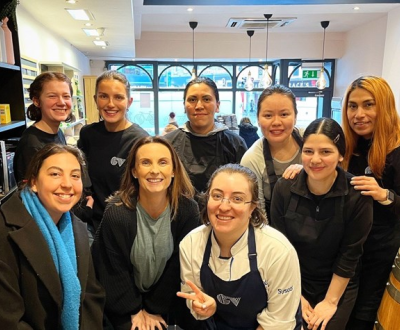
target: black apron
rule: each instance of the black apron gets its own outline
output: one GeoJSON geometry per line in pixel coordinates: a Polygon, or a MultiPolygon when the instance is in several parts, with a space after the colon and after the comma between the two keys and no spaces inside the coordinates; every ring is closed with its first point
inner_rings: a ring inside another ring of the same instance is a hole
{"type": "Polygon", "coordinates": [[[206,137],[199,137],[192,134],[183,133],[179,139],[178,147],[175,148],[190,178],[193,185],[198,193],[206,191],[208,181],[214,171],[220,166],[226,163],[224,159],[224,155],[222,143],[222,132],[217,132],[216,134],[206,137]]]}
{"type": "MultiPolygon", "coordinates": [[[[305,216],[296,212],[300,196],[296,194],[292,194],[287,211],[285,215],[286,229],[286,235],[295,248],[298,254],[300,262],[302,275],[302,294],[312,307],[324,299],[332,278],[332,266],[340,250],[341,240],[345,230],[345,225],[343,217],[345,196],[335,198],[334,215],[326,219],[317,220],[309,216],[305,216]]],[[[340,300],[336,313],[329,322],[326,329],[344,329],[352,309],[354,305],[358,290],[358,281],[350,281],[340,300]]],[[[303,322],[306,328],[307,323],[303,322]]]]}
{"type": "Polygon", "coordinates": [[[267,305],[268,296],[263,282],[257,267],[257,257],[254,230],[253,226],[249,226],[248,235],[249,261],[251,271],[237,280],[227,282],[222,280],[212,272],[208,265],[211,252],[211,232],[208,240],[200,272],[200,278],[203,289],[209,295],[214,298],[217,304],[217,311],[214,316],[206,320],[207,324],[207,329],[230,330],[254,330],[258,327],[257,316],[267,305]]]}
{"type": "MultiPolygon", "coordinates": [[[[279,178],[278,177],[275,172],[275,170],[272,157],[267,139],[264,138],[263,143],[263,153],[270,187],[270,195],[272,200],[272,196],[272,195],[274,187],[279,178]]],[[[303,142],[301,136],[294,130],[292,133],[292,135],[298,145],[299,145],[300,149],[302,148],[303,144],[303,142]]],[[[265,203],[265,207],[267,215],[268,220],[271,221],[270,213],[271,201],[271,200],[269,200],[264,197],[265,203]]]]}

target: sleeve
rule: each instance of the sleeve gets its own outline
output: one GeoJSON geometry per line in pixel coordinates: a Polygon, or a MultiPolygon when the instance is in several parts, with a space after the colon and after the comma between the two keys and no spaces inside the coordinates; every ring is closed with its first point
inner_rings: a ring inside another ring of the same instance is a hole
{"type": "Polygon", "coordinates": [[[354,276],[359,259],[362,255],[363,251],[363,245],[371,229],[373,220],[373,199],[368,196],[363,196],[351,186],[349,194],[351,196],[344,206],[346,217],[346,225],[344,234],[338,255],[338,256],[333,267],[333,272],[337,275],[344,278],[350,278],[354,276]]]}
{"type": "MultiPolygon", "coordinates": [[[[278,230],[286,236],[285,221],[284,217],[286,208],[284,204],[285,204],[284,183],[285,178],[280,178],[275,185],[271,202],[271,207],[270,211],[271,219],[269,219],[269,222],[272,227],[278,230]]],[[[288,188],[288,186],[286,190],[290,188],[288,188]]]]}
{"type": "MultiPolygon", "coordinates": [[[[197,248],[193,246],[197,245],[193,243],[193,239],[196,235],[189,235],[180,243],[180,254],[181,276],[181,291],[187,293],[193,293],[192,289],[187,285],[185,283],[186,280],[189,280],[195,284],[200,290],[204,292],[200,280],[200,274],[201,260],[194,260],[193,250],[197,248]]],[[[196,320],[203,320],[207,318],[202,317],[193,311],[192,306],[192,300],[186,300],[187,307],[188,307],[191,313],[196,320]]]]}
{"type": "Polygon", "coordinates": [[[19,149],[18,150],[19,155],[15,164],[13,164],[14,166],[14,173],[17,184],[18,183],[25,179],[25,175],[29,164],[31,160],[37,151],[43,147],[41,146],[25,145],[25,146],[19,149]]]}
{"type": "Polygon", "coordinates": [[[103,311],[105,300],[105,294],[104,290],[96,278],[92,259],[89,255],[90,262],[89,263],[89,270],[85,294],[82,304],[82,329],[101,329],[103,325],[103,311]]]}
{"type": "Polygon", "coordinates": [[[245,141],[242,137],[238,136],[238,142],[236,145],[236,159],[235,163],[240,164],[240,162],[243,157],[243,156],[246,152],[248,150],[247,145],[245,141]]]}
{"type": "Polygon", "coordinates": [[[79,139],[77,142],[77,145],[80,150],[86,154],[87,150],[87,147],[85,142],[85,138],[86,134],[85,135],[86,129],[86,127],[84,127],[80,130],[79,139]]]}
{"type": "MultiPolygon", "coordinates": [[[[246,151],[241,160],[240,164],[248,168],[253,171],[257,178],[258,190],[258,195],[260,206],[265,215],[266,213],[265,208],[265,204],[263,186],[263,172],[265,165],[264,158],[261,159],[258,154],[259,154],[259,150],[254,148],[258,145],[258,139],[250,149],[246,151]],[[262,162],[262,166],[261,163],[259,163],[262,162]]],[[[262,153],[262,148],[261,151],[262,153]]]]}
{"type": "Polygon", "coordinates": [[[392,158],[390,171],[394,174],[391,175],[392,179],[390,180],[392,184],[391,188],[389,188],[394,194],[394,202],[387,206],[383,206],[384,208],[388,208],[395,216],[398,220],[400,217],[400,147],[393,152],[391,159],[392,158]]]}
{"type": "Polygon", "coordinates": [[[4,261],[0,260],[0,304],[1,308],[0,315],[0,324],[3,329],[18,329],[22,330],[35,329],[31,326],[22,320],[25,313],[25,303],[19,291],[19,280],[17,275],[13,269],[4,261]]]}
{"type": "Polygon", "coordinates": [[[180,283],[179,244],[182,240],[190,231],[198,226],[200,220],[198,207],[196,201],[183,199],[180,202],[177,218],[171,222],[171,229],[174,240],[174,251],[166,266],[162,275],[156,284],[144,295],[143,302],[144,307],[149,313],[156,314],[165,314],[169,312],[174,302],[176,302],[176,292],[179,291],[180,283]]]}
{"type": "MultiPolygon", "coordinates": [[[[263,330],[293,330],[296,326],[296,315],[300,305],[301,291],[301,283],[299,262],[295,249],[292,247],[287,249],[285,253],[280,253],[275,259],[270,266],[262,263],[259,265],[261,276],[267,279],[268,285],[267,291],[268,293],[268,305],[257,317],[258,322],[263,330]]],[[[268,260],[266,257],[264,260],[268,260]]]]}
{"type": "Polygon", "coordinates": [[[130,261],[130,253],[136,232],[136,216],[135,212],[128,210],[122,205],[118,206],[113,204],[106,208],[103,219],[95,237],[92,247],[92,255],[97,277],[106,290],[106,300],[105,313],[113,324],[120,324],[124,322],[130,322],[130,316],[139,312],[142,308],[142,296],[138,289],[135,285],[133,273],[133,267],[130,261]]]}

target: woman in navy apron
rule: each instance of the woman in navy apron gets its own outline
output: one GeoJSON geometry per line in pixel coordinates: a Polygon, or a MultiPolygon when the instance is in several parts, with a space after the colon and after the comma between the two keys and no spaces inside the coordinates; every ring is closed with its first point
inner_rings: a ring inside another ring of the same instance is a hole
{"type": "Polygon", "coordinates": [[[360,280],[360,291],[348,326],[348,330],[372,330],[376,316],[394,260],[400,246],[400,123],[400,119],[395,106],[395,100],[392,90],[386,81],[379,77],[365,76],[357,79],[349,86],[343,101],[343,110],[342,119],[347,145],[344,166],[348,171],[356,176],[353,180],[355,188],[370,196],[374,199],[373,208],[373,226],[364,247],[360,280]]]}
{"type": "Polygon", "coordinates": [[[207,201],[201,215],[204,225],[192,231],[180,244],[181,278],[183,283],[178,296],[187,299],[187,305],[196,319],[205,320],[206,328],[216,330],[252,330],[301,329],[301,318],[299,305],[301,296],[299,265],[296,253],[293,247],[281,233],[266,225],[266,218],[259,207],[258,190],[255,174],[249,169],[236,164],[228,164],[217,169],[210,179],[205,197],[207,201]]]}
{"type": "Polygon", "coordinates": [[[345,328],[356,299],[358,288],[358,264],[363,251],[363,245],[372,226],[372,198],[364,196],[351,185],[351,175],[337,166],[343,159],[345,148],[344,134],[339,124],[330,118],[320,118],[312,122],[306,129],[303,137],[302,160],[304,168],[294,180],[280,179],[275,186],[271,209],[271,213],[273,226],[285,234],[297,251],[300,262],[302,286],[302,312],[304,328],[312,329],[341,330],[345,328]]]}

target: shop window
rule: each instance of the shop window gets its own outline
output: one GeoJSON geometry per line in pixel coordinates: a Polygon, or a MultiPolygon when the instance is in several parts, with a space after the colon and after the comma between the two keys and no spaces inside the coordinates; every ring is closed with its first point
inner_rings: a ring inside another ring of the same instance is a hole
{"type": "Polygon", "coordinates": [[[187,66],[175,65],[160,65],[159,68],[160,75],[159,78],[159,88],[185,88],[186,84],[190,81],[191,77],[191,67],[190,70],[187,66]]]}
{"type": "Polygon", "coordinates": [[[198,66],[198,67],[197,71],[199,76],[209,78],[215,82],[219,90],[220,89],[232,88],[232,86],[233,66],[229,65],[219,66],[212,65],[214,66],[198,66]]]}

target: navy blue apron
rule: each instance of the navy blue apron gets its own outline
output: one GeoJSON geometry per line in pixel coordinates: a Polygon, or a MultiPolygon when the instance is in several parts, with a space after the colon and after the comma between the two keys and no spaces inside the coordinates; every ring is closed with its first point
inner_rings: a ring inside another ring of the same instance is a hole
{"type": "Polygon", "coordinates": [[[253,226],[249,226],[248,237],[250,272],[246,274],[237,280],[227,282],[222,280],[214,274],[208,265],[211,252],[211,232],[208,240],[200,272],[200,278],[202,286],[205,292],[216,300],[217,306],[217,311],[212,318],[207,319],[208,329],[229,330],[254,330],[258,327],[257,316],[263,309],[267,307],[267,293],[257,267],[257,257],[254,232],[253,226]]]}

